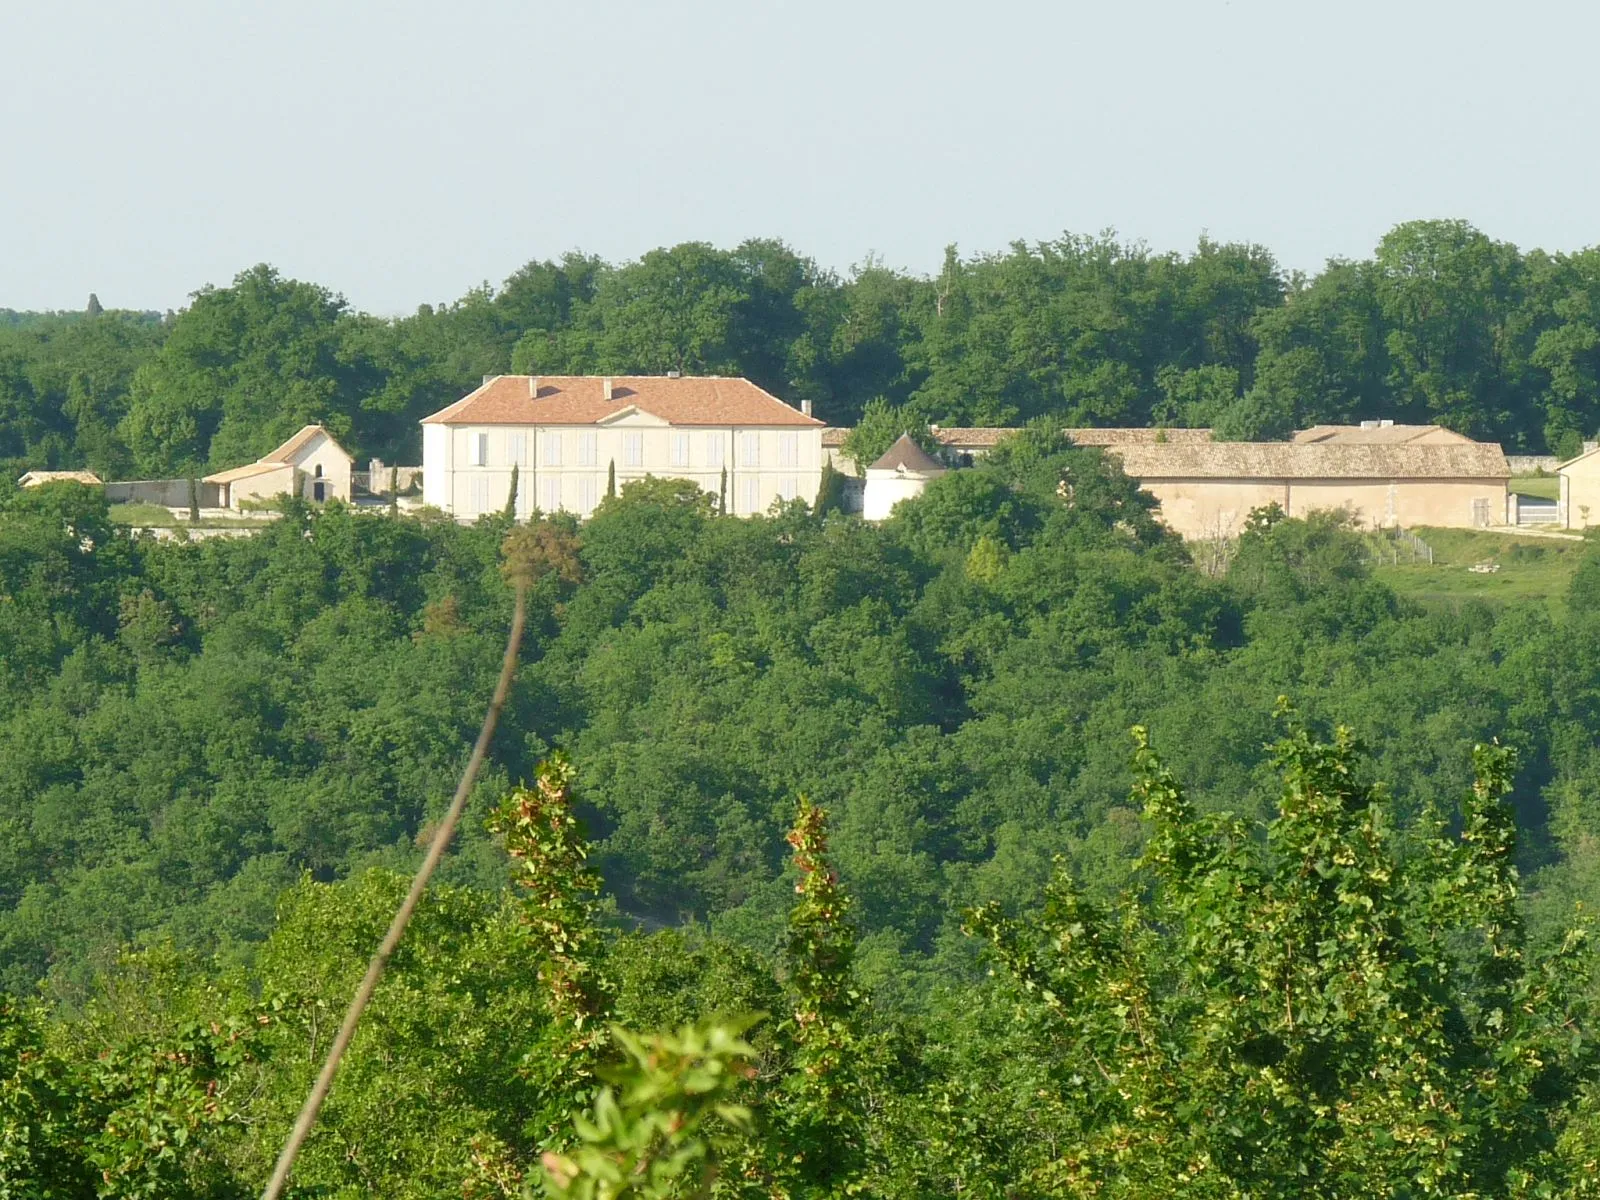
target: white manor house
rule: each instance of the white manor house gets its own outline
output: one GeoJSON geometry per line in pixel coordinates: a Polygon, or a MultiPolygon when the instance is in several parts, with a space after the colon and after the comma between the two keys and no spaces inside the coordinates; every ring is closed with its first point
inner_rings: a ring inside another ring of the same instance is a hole
{"type": "Polygon", "coordinates": [[[775,500],[814,499],[821,482],[823,423],[741,377],[669,376],[493,376],[461,400],[423,419],[423,500],[466,522],[506,508],[514,466],[517,474],[516,513],[568,511],[586,519],[605,496],[613,465],[617,488],[648,475],[690,480],[715,497],[725,485],[728,512],[738,515],[765,513],[775,500]]]}

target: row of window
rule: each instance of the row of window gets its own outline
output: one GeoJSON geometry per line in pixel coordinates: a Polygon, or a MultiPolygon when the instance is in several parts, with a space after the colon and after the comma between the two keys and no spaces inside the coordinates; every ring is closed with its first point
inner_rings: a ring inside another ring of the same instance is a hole
{"type": "MultiPolygon", "coordinates": [[[[716,432],[703,434],[703,456],[698,464],[692,458],[692,433],[671,432],[669,446],[670,464],[677,467],[702,466],[715,469],[724,466],[725,438],[716,432]]],[[[644,434],[626,431],[622,436],[622,466],[639,467],[644,466],[644,434]]],[[[799,438],[797,432],[778,433],[778,467],[799,467],[799,438]]],[[[596,466],[597,433],[581,432],[576,435],[576,466],[596,466]]],[[[760,467],[760,434],[749,432],[741,435],[739,466],[760,467]]],[[[468,437],[469,466],[489,466],[488,433],[475,433],[468,437]]],[[[547,433],[543,440],[543,466],[563,466],[563,434],[547,433]]],[[[521,464],[527,461],[527,433],[519,432],[508,434],[508,463],[521,464]]]]}

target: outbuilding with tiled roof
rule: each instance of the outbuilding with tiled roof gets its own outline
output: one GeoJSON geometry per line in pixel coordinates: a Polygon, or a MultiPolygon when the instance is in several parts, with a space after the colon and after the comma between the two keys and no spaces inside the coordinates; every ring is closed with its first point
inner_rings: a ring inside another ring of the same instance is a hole
{"type": "Polygon", "coordinates": [[[27,472],[18,479],[18,486],[25,488],[35,487],[50,483],[69,482],[95,487],[103,486],[103,480],[93,472],[85,470],[60,471],[34,470],[27,472]]]}
{"type": "Polygon", "coordinates": [[[1505,523],[1510,468],[1498,444],[1453,441],[1380,444],[1329,442],[1293,443],[1122,444],[1107,447],[1126,473],[1159,501],[1161,520],[1189,539],[1230,536],[1240,531],[1252,510],[1276,503],[1291,517],[1319,510],[1344,510],[1360,527],[1486,527],[1505,523]]]}
{"type": "Polygon", "coordinates": [[[930,481],[945,473],[946,467],[930,455],[907,433],[895,441],[884,454],[874,461],[866,470],[862,515],[867,520],[882,520],[890,516],[895,506],[903,501],[920,495],[930,481]]]}
{"type": "Polygon", "coordinates": [[[203,482],[217,486],[220,506],[237,509],[246,502],[268,500],[280,495],[299,495],[316,503],[332,499],[351,500],[353,458],[322,424],[311,424],[303,427],[273,450],[255,462],[211,474],[203,482]]]}

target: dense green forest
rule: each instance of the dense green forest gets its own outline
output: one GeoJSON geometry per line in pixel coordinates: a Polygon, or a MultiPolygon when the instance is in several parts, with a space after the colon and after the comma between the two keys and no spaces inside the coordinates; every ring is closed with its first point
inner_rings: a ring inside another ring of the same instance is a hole
{"type": "Polygon", "coordinates": [[[175,316],[100,309],[66,315],[0,312],[0,463],[12,477],[29,468],[91,467],[118,477],[155,477],[252,460],[306,421],[324,421],[359,454],[412,463],[420,457],[416,420],[459,397],[486,373],[647,373],[674,370],[745,375],[793,403],[809,399],[828,422],[848,426],[875,397],[943,424],[1015,424],[1045,413],[1072,425],[1211,425],[1225,438],[1275,437],[1311,423],[1377,417],[1444,424],[1518,452],[1566,454],[1600,429],[1600,251],[1523,252],[1456,220],[1398,225],[1365,261],[1334,261],[1312,279],[1284,272],[1263,247],[1202,242],[1192,254],[1158,254],[1111,238],[1070,236],[962,259],[952,248],[936,278],[913,276],[870,261],[841,278],[776,240],[752,240],[730,251],[690,242],[617,266],[580,254],[524,266],[502,283],[394,320],[356,313],[332,290],[255,266],[224,287],[205,287],[175,316]]]}
{"type": "MultiPolygon", "coordinates": [[[[1042,419],[972,469],[946,475],[880,526],[795,503],[760,519],[722,519],[692,486],[653,479],[628,487],[585,524],[550,523],[579,565],[536,586],[515,687],[454,853],[402,951],[297,1177],[297,1196],[512,1196],[547,1174],[552,1195],[689,1195],[701,1164],[720,1160],[723,1195],[1028,1196],[1576,1196],[1600,1178],[1595,1051],[1587,1015],[1596,961],[1566,930],[1600,902],[1600,548],[1586,549],[1562,602],[1414,604],[1372,577],[1362,540],[1333,518],[1256,520],[1224,574],[1207,577],[1150,514],[1150,500],[1096,451],[1071,447],[1042,419]],[[642,1146],[665,1148],[633,1191],[604,1191],[593,1180],[642,1146]],[[594,844],[532,837],[555,798],[572,804],[594,844]],[[564,896],[560,937],[518,894],[564,896]],[[566,1123],[604,1078],[616,1088],[588,1126],[566,1123]]],[[[500,563],[508,527],[296,505],[254,537],[163,543],[116,528],[94,490],[60,484],[4,495],[0,532],[0,980],[16,999],[0,1023],[0,1168],[49,1181],[22,1196],[245,1196],[258,1189],[331,1028],[459,774],[496,673],[512,600],[500,563]]]]}

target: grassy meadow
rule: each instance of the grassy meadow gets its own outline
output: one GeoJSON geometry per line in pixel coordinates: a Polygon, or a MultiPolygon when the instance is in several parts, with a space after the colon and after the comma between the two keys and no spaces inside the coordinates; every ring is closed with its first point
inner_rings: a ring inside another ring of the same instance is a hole
{"type": "Polygon", "coordinates": [[[1487,600],[1494,602],[1540,597],[1560,606],[1582,553],[1583,541],[1574,537],[1476,530],[1420,528],[1412,531],[1433,549],[1433,563],[1409,562],[1402,547],[1401,562],[1376,565],[1373,573],[1403,595],[1425,601],[1487,600]],[[1495,566],[1495,571],[1472,571],[1473,566],[1495,566]]]}

